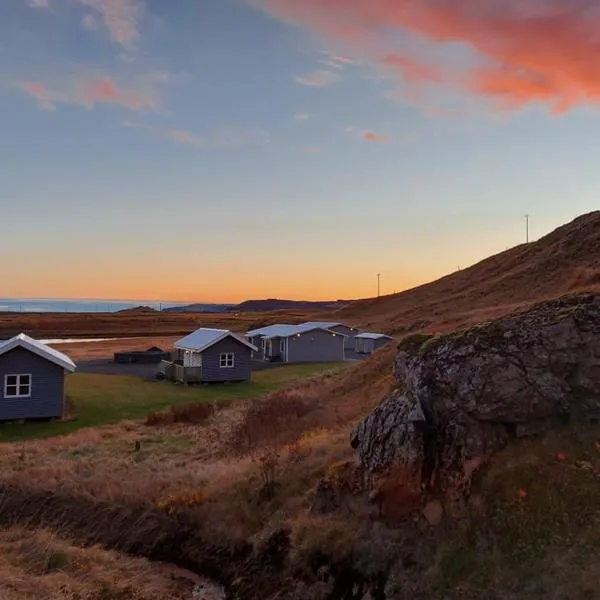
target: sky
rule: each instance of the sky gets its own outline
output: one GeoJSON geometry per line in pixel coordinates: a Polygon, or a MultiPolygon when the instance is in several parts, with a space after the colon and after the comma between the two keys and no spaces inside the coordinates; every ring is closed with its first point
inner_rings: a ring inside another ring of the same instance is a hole
{"type": "Polygon", "coordinates": [[[594,0],[219,0],[4,0],[0,2],[0,239],[3,297],[116,298],[183,301],[234,302],[250,298],[345,299],[375,296],[379,272],[382,295],[430,281],[525,241],[527,213],[532,241],[580,215],[598,208],[600,133],[600,5],[594,0]]]}

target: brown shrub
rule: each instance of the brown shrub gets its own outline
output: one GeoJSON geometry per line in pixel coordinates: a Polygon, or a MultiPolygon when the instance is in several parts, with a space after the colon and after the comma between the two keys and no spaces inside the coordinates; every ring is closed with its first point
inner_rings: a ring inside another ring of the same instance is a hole
{"type": "Polygon", "coordinates": [[[233,452],[238,455],[245,455],[253,450],[264,446],[275,445],[277,436],[284,432],[289,432],[304,417],[310,412],[313,406],[313,399],[309,397],[303,397],[301,389],[293,389],[273,394],[260,401],[251,404],[243,416],[241,422],[235,427],[231,437],[230,447],[233,452]]]}
{"type": "Polygon", "coordinates": [[[171,406],[167,411],[159,411],[151,413],[146,417],[146,426],[162,426],[177,423],[200,424],[205,422],[217,412],[229,406],[231,401],[226,402],[212,403],[198,403],[179,406],[171,406]]]}

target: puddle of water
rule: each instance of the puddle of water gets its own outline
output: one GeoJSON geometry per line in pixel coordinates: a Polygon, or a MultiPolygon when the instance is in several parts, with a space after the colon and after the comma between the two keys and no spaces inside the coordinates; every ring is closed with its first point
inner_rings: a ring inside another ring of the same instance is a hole
{"type": "Polygon", "coordinates": [[[111,337],[113,338],[66,338],[48,339],[38,340],[45,344],[55,345],[56,344],[79,343],[90,343],[108,341],[136,339],[138,339],[134,337],[120,338],[111,337]]]}

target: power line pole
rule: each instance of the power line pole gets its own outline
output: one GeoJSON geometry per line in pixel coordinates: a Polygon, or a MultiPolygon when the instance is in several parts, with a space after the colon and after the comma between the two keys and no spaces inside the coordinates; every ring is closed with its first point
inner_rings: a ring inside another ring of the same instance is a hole
{"type": "Polygon", "coordinates": [[[380,278],[381,274],[379,272],[377,275],[377,297],[380,297],[380,278]]]}
{"type": "Polygon", "coordinates": [[[529,214],[527,214],[525,215],[526,225],[526,243],[529,243],[529,214]]]}

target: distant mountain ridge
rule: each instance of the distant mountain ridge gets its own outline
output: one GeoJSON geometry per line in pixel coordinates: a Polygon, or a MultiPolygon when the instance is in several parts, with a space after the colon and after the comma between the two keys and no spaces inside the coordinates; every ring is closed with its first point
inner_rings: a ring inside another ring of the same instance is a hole
{"type": "Polygon", "coordinates": [[[216,304],[194,303],[184,306],[171,307],[163,309],[163,312],[210,312],[214,313],[227,312],[262,312],[298,310],[306,311],[309,310],[334,310],[342,308],[348,305],[349,301],[338,300],[334,301],[302,301],[270,298],[270,299],[247,300],[238,304],[216,304]]]}

